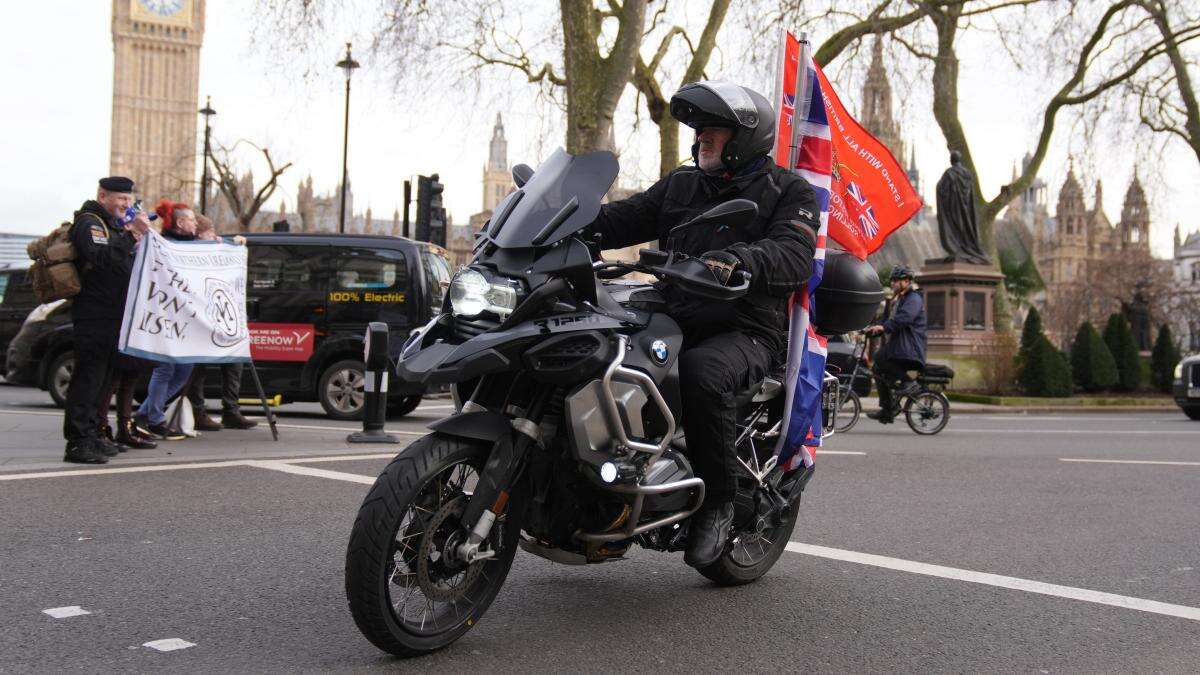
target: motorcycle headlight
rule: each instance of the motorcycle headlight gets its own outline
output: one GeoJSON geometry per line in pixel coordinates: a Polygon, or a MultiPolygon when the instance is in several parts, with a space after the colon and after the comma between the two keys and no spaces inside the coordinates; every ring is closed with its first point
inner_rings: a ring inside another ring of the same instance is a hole
{"type": "Polygon", "coordinates": [[[449,290],[452,310],[455,315],[467,317],[474,317],[486,311],[505,317],[517,307],[519,290],[519,281],[501,278],[490,280],[477,270],[465,269],[457,273],[451,282],[449,290]]]}
{"type": "Polygon", "coordinates": [[[1182,380],[1183,374],[1183,363],[1181,362],[1175,366],[1173,374],[1174,379],[1178,380],[1182,380]]]}

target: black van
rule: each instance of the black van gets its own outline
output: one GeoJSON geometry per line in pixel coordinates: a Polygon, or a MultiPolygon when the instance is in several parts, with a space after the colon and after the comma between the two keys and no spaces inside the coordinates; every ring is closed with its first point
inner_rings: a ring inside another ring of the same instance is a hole
{"type": "MultiPolygon", "coordinates": [[[[267,397],[280,395],[285,402],[318,401],[332,419],[352,419],[360,416],[363,402],[363,338],[367,324],[378,320],[390,324],[391,354],[396,357],[410,331],[429,321],[440,309],[452,274],[445,250],[432,244],[389,236],[292,233],[244,233],[248,241],[247,310],[252,352],[267,397]]],[[[72,366],[69,305],[59,305],[35,322],[27,322],[8,349],[8,379],[12,382],[42,387],[61,405],[72,366]]],[[[417,408],[424,390],[405,390],[393,378],[389,392],[389,415],[400,416],[417,408]]],[[[243,396],[255,396],[248,368],[242,385],[243,396]]],[[[208,377],[208,385],[219,385],[219,378],[208,377]]]]}

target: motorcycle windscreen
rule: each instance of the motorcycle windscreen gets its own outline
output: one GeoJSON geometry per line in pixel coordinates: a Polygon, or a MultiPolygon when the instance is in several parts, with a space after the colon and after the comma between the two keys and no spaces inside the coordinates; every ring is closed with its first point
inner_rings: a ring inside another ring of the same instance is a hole
{"type": "Polygon", "coordinates": [[[519,248],[549,246],[572,235],[592,222],[599,213],[601,201],[615,180],[619,167],[616,156],[604,150],[573,157],[560,147],[536,169],[532,177],[522,188],[508,195],[494,211],[493,219],[488,228],[488,237],[502,248],[519,248]]]}

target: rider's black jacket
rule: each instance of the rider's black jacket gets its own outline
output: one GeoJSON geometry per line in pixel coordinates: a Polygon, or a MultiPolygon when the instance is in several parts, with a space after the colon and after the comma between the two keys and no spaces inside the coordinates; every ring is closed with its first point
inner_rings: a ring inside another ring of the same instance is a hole
{"type": "Polygon", "coordinates": [[[78,256],[76,262],[80,272],[81,290],[72,302],[71,312],[74,321],[95,320],[120,321],[124,312],[126,294],[132,269],[135,240],[97,201],[89,200],[75,213],[70,238],[78,256]]]}
{"type": "Polygon", "coordinates": [[[735,302],[724,302],[698,299],[666,287],[669,313],[685,328],[701,328],[709,333],[724,330],[744,331],[763,339],[771,349],[781,351],[786,344],[787,298],[805,282],[810,274],[819,222],[819,208],[815,192],[804,179],[765,160],[731,178],[707,175],[698,168],[687,166],[676,169],[642,193],[604,206],[591,229],[602,236],[601,247],[612,250],[657,239],[659,248],[698,257],[712,250],[727,250],[739,259],[739,268],[752,273],[750,293],[735,302]],[[668,238],[668,231],[718,204],[736,198],[750,199],[759,206],[758,216],[747,228],[718,225],[689,227],[668,238]]]}

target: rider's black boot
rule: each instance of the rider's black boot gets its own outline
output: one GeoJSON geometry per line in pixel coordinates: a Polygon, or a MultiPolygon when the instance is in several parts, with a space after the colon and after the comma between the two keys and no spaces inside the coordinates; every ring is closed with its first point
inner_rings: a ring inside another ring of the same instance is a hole
{"type": "Polygon", "coordinates": [[[731,501],[713,506],[706,506],[692,518],[689,530],[687,550],[685,554],[685,563],[695,568],[707,567],[717,561],[722,556],[734,516],[734,508],[731,501]]]}

